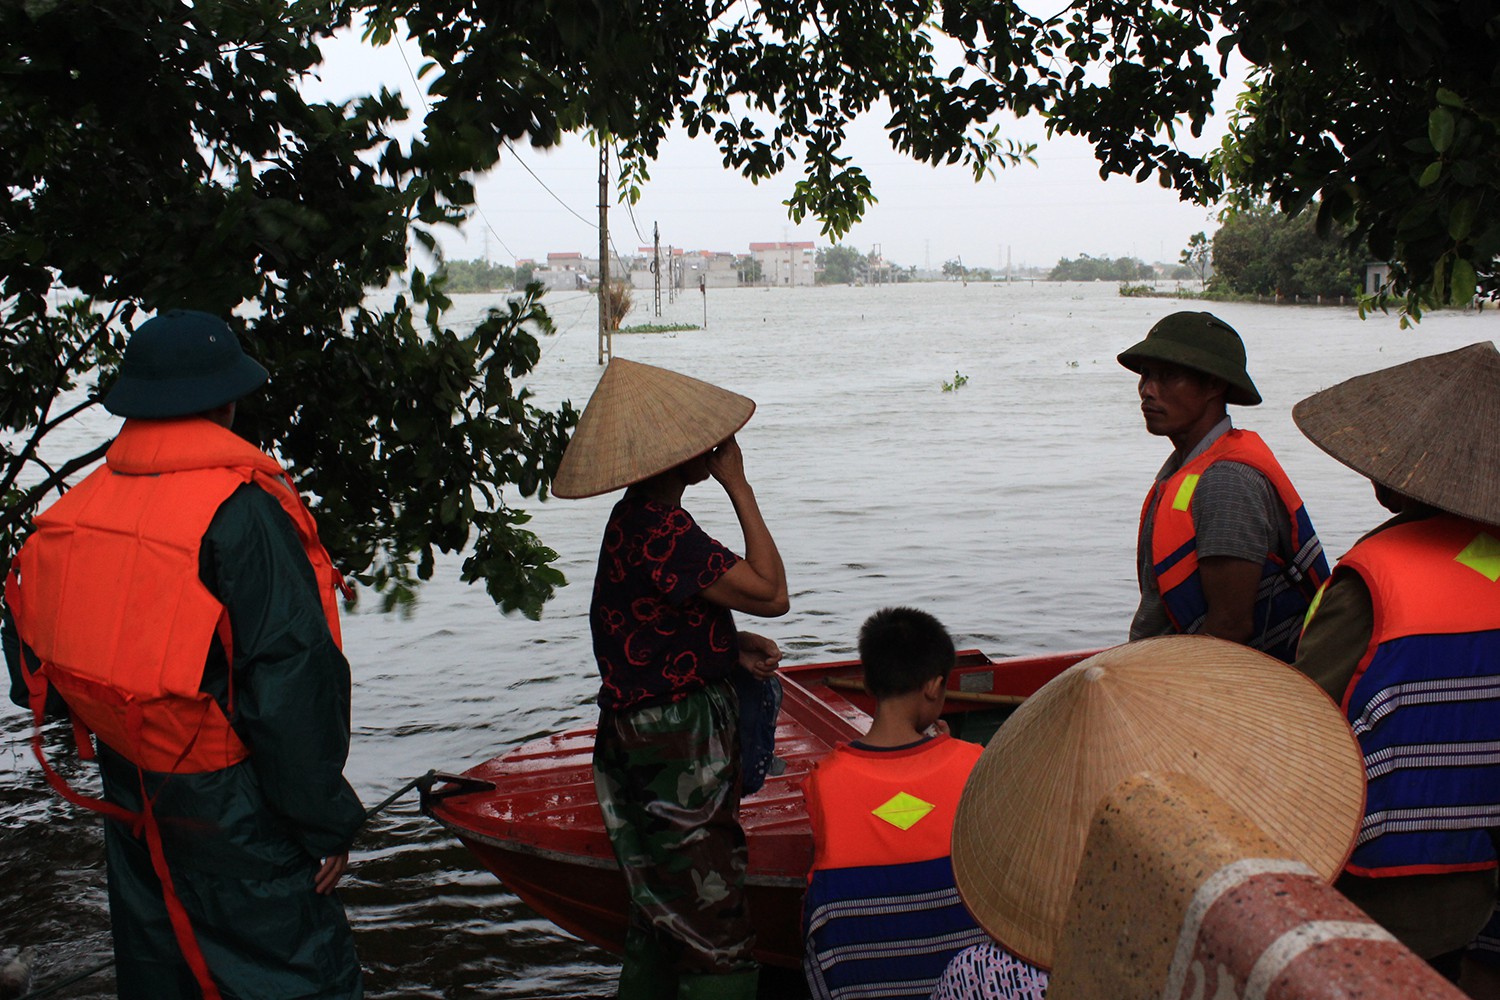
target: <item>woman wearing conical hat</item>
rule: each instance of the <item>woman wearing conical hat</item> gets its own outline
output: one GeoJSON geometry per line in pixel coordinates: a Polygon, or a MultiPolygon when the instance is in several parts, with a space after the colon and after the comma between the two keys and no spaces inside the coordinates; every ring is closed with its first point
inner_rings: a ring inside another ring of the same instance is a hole
{"type": "Polygon", "coordinates": [[[609,364],[580,420],[552,488],[557,496],[579,498],[625,489],[606,526],[590,610],[594,652],[602,680],[594,778],[608,833],[630,890],[630,922],[619,988],[620,998],[755,998],[758,975],[745,899],[746,837],[738,822],[741,770],[733,673],[743,669],[762,679],[773,675],[781,655],[774,642],[736,628],[733,611],[774,618],[789,610],[785,568],[755,500],[734,435],[755,410],[750,399],[671,371],[616,358],[609,364]],[[745,540],[743,558],[706,534],[680,504],[685,490],[711,477],[718,481],[733,504],[745,540]]]}
{"type": "Polygon", "coordinates": [[[1341,705],[1362,747],[1368,775],[1367,803],[1359,841],[1337,887],[1442,973],[1456,979],[1463,951],[1489,917],[1496,898],[1496,854],[1490,834],[1500,823],[1500,586],[1500,353],[1487,342],[1350,379],[1299,402],[1292,413],[1301,431],[1324,451],[1373,482],[1377,499],[1396,515],[1362,538],[1341,560],[1310,611],[1295,664],[1341,705]]]}

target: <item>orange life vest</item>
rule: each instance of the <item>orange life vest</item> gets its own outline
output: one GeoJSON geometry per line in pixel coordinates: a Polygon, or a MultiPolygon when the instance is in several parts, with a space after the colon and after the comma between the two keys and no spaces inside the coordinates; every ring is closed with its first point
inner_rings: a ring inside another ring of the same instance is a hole
{"type": "Polygon", "coordinates": [[[340,638],[335,590],[340,580],[318,539],[313,519],[275,460],[227,429],[200,417],[173,420],[127,421],[107,453],[105,463],[35,519],[35,531],[18,554],[5,590],[20,636],[41,661],[34,681],[56,687],[76,719],[136,766],[157,772],[194,773],[225,768],[248,756],[219,703],[200,690],[205,662],[216,633],[228,657],[234,655],[226,611],[198,578],[201,540],[219,506],[241,485],[254,482],[274,497],[290,517],[319,583],[324,612],[336,643],[340,638]]]}
{"type": "Polygon", "coordinates": [[[1444,513],[1391,526],[1359,542],[1339,563],[1333,578],[1355,571],[1367,586],[1373,608],[1373,628],[1369,644],[1340,702],[1364,754],[1368,782],[1365,818],[1347,871],[1373,877],[1481,870],[1497,866],[1490,831],[1500,825],[1500,585],[1500,531],[1444,513]]]}
{"type": "Polygon", "coordinates": [[[949,856],[954,813],[966,780],[983,749],[980,745],[941,736],[909,749],[876,751],[843,745],[819,761],[805,781],[807,805],[814,836],[813,871],[878,865],[891,866],[949,856]]]}
{"type": "Polygon", "coordinates": [[[1220,436],[1207,449],[1167,479],[1154,485],[1143,504],[1140,524],[1144,533],[1147,514],[1154,508],[1150,556],[1162,602],[1176,631],[1185,634],[1200,632],[1208,604],[1201,582],[1191,504],[1201,475],[1215,462],[1232,461],[1250,466],[1268,479],[1289,516],[1292,559],[1286,562],[1275,552],[1266,553],[1253,613],[1257,630],[1248,644],[1288,662],[1294,658],[1296,643],[1310,602],[1329,571],[1320,542],[1297,491],[1262,439],[1255,432],[1233,429],[1220,436]]]}
{"type": "Polygon", "coordinates": [[[950,856],[953,818],[962,790],[983,748],[943,736],[903,750],[868,750],[841,745],[817,763],[804,784],[814,843],[814,857],[803,905],[804,970],[814,996],[926,998],[957,951],[988,939],[963,904],[953,878],[950,856]]]}

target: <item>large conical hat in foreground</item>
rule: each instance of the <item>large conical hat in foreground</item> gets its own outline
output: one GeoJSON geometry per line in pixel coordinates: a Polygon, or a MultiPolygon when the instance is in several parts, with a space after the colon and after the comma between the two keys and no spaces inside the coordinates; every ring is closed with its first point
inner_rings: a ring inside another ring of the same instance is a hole
{"type": "Polygon", "coordinates": [[[1500,525],[1500,354],[1491,342],[1480,342],[1458,350],[1422,358],[1344,381],[1302,400],[1292,409],[1295,422],[1308,438],[1334,458],[1369,479],[1436,508],[1488,524],[1500,525]]]}
{"type": "Polygon", "coordinates": [[[738,431],[754,413],[755,403],[749,398],[673,371],[620,358],[612,358],[578,422],[552,485],[552,493],[561,498],[582,498],[609,492],[654,476],[711,449],[738,431]]]}
{"type": "Polygon", "coordinates": [[[1203,636],[1172,636],[1145,640],[1106,650],[1069,668],[1028,699],[991,739],[967,782],[956,815],[952,844],[953,869],[963,900],[985,930],[1008,949],[1031,963],[1050,968],[1092,818],[1102,799],[1127,777],[1144,772],[1190,774],[1251,820],[1296,858],[1331,882],[1352,851],[1364,812],[1364,769],[1359,749],[1340,711],[1317,685],[1288,665],[1245,646],[1203,636]]]}

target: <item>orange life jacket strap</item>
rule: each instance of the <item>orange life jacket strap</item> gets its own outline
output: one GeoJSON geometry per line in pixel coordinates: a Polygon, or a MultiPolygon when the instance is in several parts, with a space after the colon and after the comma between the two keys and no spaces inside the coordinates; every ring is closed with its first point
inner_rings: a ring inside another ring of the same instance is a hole
{"type": "MultiPolygon", "coordinates": [[[[78,792],[49,763],[43,746],[43,730],[49,683],[45,675],[27,668],[23,644],[19,650],[22,657],[21,672],[27,685],[33,725],[31,744],[33,753],[49,785],[63,800],[126,825],[132,835],[145,837],[154,870],[162,886],[164,900],[177,942],[206,1000],[223,1000],[209,972],[206,960],[192,930],[186,910],[175,891],[162,846],[160,832],[145,785],[144,774],[138,767],[143,808],[140,814],[103,799],[78,792]]],[[[70,712],[74,736],[81,759],[92,760],[95,756],[91,736],[85,724],[70,712]]],[[[22,600],[14,563],[7,575],[5,593],[13,615],[19,615],[18,603],[22,600]]]]}
{"type": "MultiPolygon", "coordinates": [[[[155,872],[162,887],[164,901],[177,942],[206,1000],[223,1000],[209,972],[206,960],[192,930],[187,912],[175,890],[162,845],[159,826],[152,809],[152,799],[147,795],[143,772],[139,769],[143,810],[137,813],[103,799],[78,792],[48,762],[44,749],[42,736],[48,684],[44,676],[29,674],[27,680],[33,720],[32,749],[47,782],[59,796],[78,807],[90,810],[125,825],[133,836],[144,836],[155,872]]],[[[80,740],[80,751],[88,742],[87,730],[75,722],[75,738],[80,740]]],[[[92,758],[92,747],[87,755],[92,758]]]]}
{"type": "Polygon", "coordinates": [[[144,833],[153,867],[162,886],[164,903],[179,947],[202,992],[204,1000],[223,1000],[209,971],[206,959],[192,929],[190,919],[175,889],[165,857],[159,828],[152,806],[153,800],[147,793],[143,771],[137,768],[140,779],[140,790],[143,806],[142,812],[144,833]]]}

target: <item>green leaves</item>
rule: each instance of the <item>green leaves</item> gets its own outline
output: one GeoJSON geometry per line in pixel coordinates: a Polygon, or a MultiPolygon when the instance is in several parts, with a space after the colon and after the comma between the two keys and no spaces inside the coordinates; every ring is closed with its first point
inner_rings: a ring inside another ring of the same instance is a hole
{"type": "Polygon", "coordinates": [[[1472,302],[1477,290],[1478,278],[1475,268],[1469,260],[1458,258],[1453,261],[1451,284],[1449,299],[1451,305],[1466,306],[1472,302]]]}
{"type": "Polygon", "coordinates": [[[1439,106],[1431,111],[1428,121],[1428,137],[1434,150],[1440,154],[1446,152],[1452,143],[1456,127],[1455,119],[1451,110],[1445,106],[1439,106]]]}
{"type": "Polygon", "coordinates": [[[516,383],[541,357],[537,340],[553,330],[534,286],[463,331],[446,326],[447,276],[409,269],[407,239],[435,247],[431,227],[457,219],[474,194],[468,172],[494,160],[493,133],[480,129],[404,145],[388,137],[407,110],[387,91],[343,105],[307,103],[297,77],[316,63],[317,43],[348,22],[352,9],[337,2],[268,0],[193,5],[102,0],[87,5],[35,3],[0,7],[0,173],[12,197],[0,204],[0,419],[9,433],[0,448],[0,546],[11,552],[40,504],[100,454],[107,441],[90,440],[59,461],[50,434],[93,405],[113,376],[126,336],[143,312],[185,304],[230,316],[247,350],[274,373],[268,388],[241,401],[236,430],[279,456],[316,508],[323,537],[338,565],[380,593],[388,608],[409,608],[443,552],[491,553],[478,561],[503,609],[536,614],[562,578],[505,497],[544,497],[576,414],[566,403],[554,413],[536,408],[516,383]],[[85,295],[59,305],[50,291],[56,278],[85,295]],[[409,294],[369,293],[408,280],[409,294]]]}

